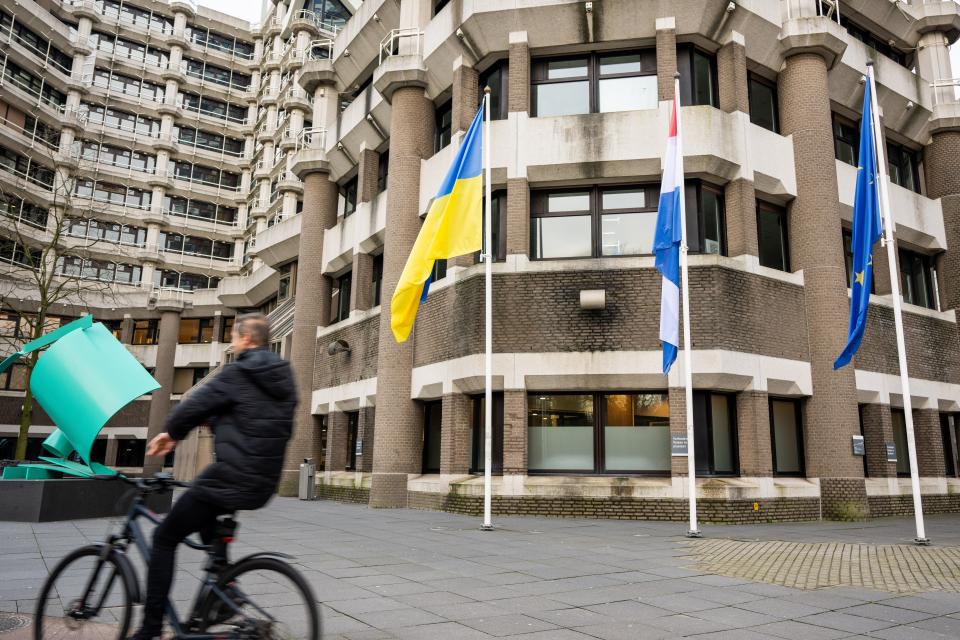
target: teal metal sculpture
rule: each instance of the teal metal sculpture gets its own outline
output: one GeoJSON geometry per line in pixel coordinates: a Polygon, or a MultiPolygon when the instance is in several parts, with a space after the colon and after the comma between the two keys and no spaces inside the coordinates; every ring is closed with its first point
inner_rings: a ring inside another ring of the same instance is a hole
{"type": "Polygon", "coordinates": [[[137,398],[160,387],[156,381],[103,324],[93,322],[92,316],[85,316],[29,343],[0,363],[1,374],[22,357],[43,349],[30,377],[30,389],[37,402],[46,412],[57,427],[43,442],[43,449],[51,455],[40,457],[41,463],[3,468],[3,479],[42,479],[64,476],[88,477],[98,474],[113,474],[113,470],[90,459],[93,444],[106,422],[122,408],[137,398]],[[75,451],[81,462],[67,460],[75,451]]]}

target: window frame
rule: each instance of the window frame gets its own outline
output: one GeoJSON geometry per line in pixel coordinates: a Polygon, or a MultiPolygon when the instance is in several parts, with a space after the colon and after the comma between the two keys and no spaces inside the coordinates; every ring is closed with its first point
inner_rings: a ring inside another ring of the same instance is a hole
{"type": "Polygon", "coordinates": [[[334,286],[331,290],[331,312],[329,321],[329,325],[337,324],[350,318],[350,299],[352,291],[352,270],[348,270],[333,279],[334,286]],[[345,280],[347,296],[343,296],[345,280]],[[334,296],[336,296],[336,304],[334,309],[334,296]]]}
{"type": "MultiPolygon", "coordinates": [[[[724,392],[706,389],[694,390],[694,403],[699,398],[705,398],[705,416],[707,423],[703,426],[707,431],[705,438],[709,446],[705,447],[707,468],[699,467],[699,461],[694,461],[697,466],[696,472],[699,477],[740,477],[739,438],[737,415],[737,399],[735,393],[724,392]],[[712,400],[714,396],[726,397],[727,405],[728,422],[731,430],[731,454],[733,471],[716,471],[714,425],[712,400]]],[[[702,457],[701,447],[695,447],[695,457],[702,457]]],[[[695,410],[694,417],[695,440],[698,427],[696,420],[697,415],[695,410]]]]}
{"type": "Polygon", "coordinates": [[[478,76],[478,94],[481,105],[483,101],[485,87],[489,85],[489,79],[495,75],[499,78],[499,94],[492,88],[491,96],[499,95],[499,100],[491,100],[490,107],[490,120],[507,120],[509,111],[509,58],[502,58],[495,61],[478,76]]]}
{"type": "Polygon", "coordinates": [[[831,125],[835,156],[835,159],[846,164],[856,167],[858,163],[859,155],[859,126],[852,120],[833,112],[831,125]],[[840,157],[840,144],[848,145],[851,149],[852,161],[848,161],[840,157]],[[843,128],[850,129],[846,133],[843,128]]]}
{"type": "Polygon", "coordinates": [[[806,477],[806,459],[804,447],[805,442],[805,426],[803,420],[802,399],[770,395],[768,400],[772,469],[773,477],[806,477]],[[796,472],[782,472],[777,470],[776,441],[774,414],[774,402],[786,402],[794,405],[797,440],[797,447],[800,470],[796,472]]]}
{"type": "Polygon", "coordinates": [[[442,425],[443,417],[442,400],[427,400],[422,403],[423,414],[422,425],[421,460],[421,474],[439,474],[442,466],[442,425]],[[440,466],[436,467],[428,467],[428,457],[431,445],[435,444],[429,434],[432,427],[431,420],[432,408],[440,406],[439,414],[441,423],[436,430],[437,435],[441,438],[441,443],[435,443],[441,447],[441,455],[440,466]]]}
{"type": "Polygon", "coordinates": [[[901,284],[901,296],[904,303],[934,310],[940,310],[940,302],[938,296],[936,260],[936,256],[913,250],[899,245],[897,249],[898,265],[898,274],[901,284]],[[905,284],[908,277],[911,285],[910,290],[914,290],[917,283],[917,278],[922,278],[924,291],[927,298],[927,304],[923,304],[913,299],[907,300],[907,288],[905,284]],[[917,262],[921,263],[922,272],[916,273],[914,268],[917,262]],[[909,272],[904,271],[905,267],[909,267],[909,272]]]}
{"type": "MultiPolygon", "coordinates": [[[[480,424],[481,408],[485,400],[485,394],[471,395],[471,449],[469,473],[476,475],[484,475],[485,451],[485,422],[480,424]]],[[[491,475],[503,475],[504,400],[504,391],[493,391],[493,400],[491,458],[491,475]]]]}
{"type": "Polygon", "coordinates": [[[453,98],[449,98],[435,107],[435,120],[434,153],[437,153],[451,144],[453,140],[453,98]],[[445,129],[443,123],[445,117],[449,118],[449,124],[445,129]]]}
{"type": "Polygon", "coordinates": [[[588,87],[588,112],[568,115],[581,115],[602,113],[600,109],[600,81],[608,79],[657,76],[656,59],[656,49],[652,47],[621,49],[585,52],[577,54],[566,54],[547,56],[540,56],[530,59],[530,117],[566,117],[564,116],[538,116],[538,85],[545,85],[587,81],[588,87]],[[642,71],[638,72],[611,74],[601,74],[601,58],[619,55],[632,55],[639,55],[642,71]],[[548,79],[546,71],[550,62],[558,62],[585,59],[587,70],[586,76],[556,79],[548,79]],[[647,66],[652,60],[652,67],[647,66]]]}
{"type": "Polygon", "coordinates": [[[719,109],[719,83],[716,53],[712,53],[692,43],[684,43],[677,46],[677,64],[680,75],[680,98],[681,106],[711,106],[719,109]],[[707,60],[710,67],[710,75],[712,84],[709,103],[694,102],[694,96],[698,91],[696,86],[695,59],[698,55],[707,60]],[[683,72],[682,66],[687,66],[686,73],[683,72]]]}
{"type": "Polygon", "coordinates": [[[760,244],[761,236],[760,230],[761,226],[761,210],[771,213],[776,213],[781,219],[781,240],[783,248],[783,254],[784,268],[774,267],[759,263],[764,267],[791,273],[790,237],[789,232],[789,212],[787,208],[764,200],[756,199],[756,214],[758,249],[758,261],[761,256],[760,244]]]}
{"type": "Polygon", "coordinates": [[[771,90],[773,97],[773,129],[767,129],[777,134],[781,134],[781,120],[779,110],[779,96],[777,83],[751,71],[748,71],[748,107],[750,110],[750,122],[765,129],[767,128],[753,120],[753,108],[754,84],[762,85],[771,90]]]}

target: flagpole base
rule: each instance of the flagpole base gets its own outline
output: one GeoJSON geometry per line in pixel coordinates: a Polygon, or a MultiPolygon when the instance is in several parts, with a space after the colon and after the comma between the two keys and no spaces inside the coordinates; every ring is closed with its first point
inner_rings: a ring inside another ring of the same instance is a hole
{"type": "Polygon", "coordinates": [[[703,536],[701,531],[699,530],[688,530],[686,534],[686,537],[691,538],[702,538],[703,536]]]}
{"type": "Polygon", "coordinates": [[[919,537],[914,539],[914,543],[919,546],[930,546],[932,541],[928,538],[919,538],[919,537]]]}
{"type": "Polygon", "coordinates": [[[482,524],[480,528],[481,531],[493,531],[495,527],[491,524],[482,524]]]}

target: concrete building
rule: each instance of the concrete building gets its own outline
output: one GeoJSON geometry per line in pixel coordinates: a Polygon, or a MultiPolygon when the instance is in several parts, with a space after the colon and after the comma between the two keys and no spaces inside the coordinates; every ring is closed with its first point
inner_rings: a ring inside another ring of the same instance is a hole
{"type": "MultiPolygon", "coordinates": [[[[90,138],[155,155],[152,173],[133,159],[120,177],[152,197],[148,206],[124,206],[108,220],[145,228],[144,243],[131,251],[139,282],[116,286],[130,302],[90,310],[135,334],[142,321],[159,321],[159,347],[133,345],[165,390],[108,432],[158,429],[185,369],[214,367],[224,355],[218,328],[239,310],[263,308],[275,320],[277,348],[293,362],[301,397],[283,490],[289,492],[302,457],[322,459],[321,494],[370,504],[478,511],[482,491],[483,266],[471,255],[439,265],[409,342],[396,344],[389,329],[389,301],[424,215],[486,86],[491,87],[494,241],[494,512],[685,519],[686,458],[670,456],[671,435],[686,433],[679,366],[668,379],[660,374],[659,281],[650,252],[674,73],[681,73],[691,260],[692,328],[698,482],[703,516],[717,521],[905,514],[911,509],[886,253],[878,251],[868,333],[853,366],[833,371],[848,325],[849,240],[866,61],[875,63],[887,145],[922,486],[927,510],[959,510],[960,344],[955,311],[960,304],[960,113],[947,49],[960,35],[960,8],[954,1],[690,0],[668,3],[640,0],[438,0],[293,1],[272,4],[256,28],[184,2],[66,2],[37,5],[23,0],[15,17],[64,57],[25,46],[21,32],[7,27],[0,98],[24,115],[0,120],[3,147],[39,162],[36,130],[24,139],[27,114],[60,131],[54,160],[92,179],[116,175],[117,160],[71,160],[76,141],[90,138]],[[187,255],[169,250],[171,233],[233,243],[229,257],[187,255]],[[103,104],[157,120],[135,137],[96,122],[103,104]],[[179,345],[187,320],[213,318],[209,343],[179,345]],[[174,214],[173,195],[215,207],[214,216],[174,214]],[[110,33],[142,47],[134,70],[110,33]],[[581,305],[584,291],[604,292],[602,309],[581,305]],[[47,109],[54,89],[60,110],[47,109]]],[[[0,177],[26,201],[43,205],[33,181],[4,155],[0,177]]],[[[19,406],[12,390],[4,430],[19,406]]]]}

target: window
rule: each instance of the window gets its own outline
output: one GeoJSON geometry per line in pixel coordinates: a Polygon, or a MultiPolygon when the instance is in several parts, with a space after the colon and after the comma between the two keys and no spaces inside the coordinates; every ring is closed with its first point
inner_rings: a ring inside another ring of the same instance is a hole
{"type": "Polygon", "coordinates": [[[690,45],[678,47],[677,56],[677,63],[680,74],[680,89],[681,105],[685,106],[694,105],[704,105],[718,107],[719,101],[717,83],[717,68],[715,56],[690,45]]]}
{"type": "Polygon", "coordinates": [[[350,312],[350,303],[352,276],[352,272],[349,271],[344,274],[335,280],[334,287],[332,293],[331,315],[330,320],[330,324],[340,322],[349,318],[350,312]]]}
{"type": "Polygon", "coordinates": [[[194,386],[200,382],[204,378],[208,375],[209,371],[209,367],[198,367],[193,369],[193,375],[192,386],[194,386]]]}
{"type": "Polygon", "coordinates": [[[234,322],[233,316],[228,318],[224,318],[220,337],[220,342],[228,343],[232,342],[232,334],[234,322]]]}
{"type": "Polygon", "coordinates": [[[292,263],[288,263],[279,269],[280,276],[278,284],[278,292],[277,297],[278,301],[283,301],[288,299],[292,294],[292,263]]]}
{"type": "Polygon", "coordinates": [[[356,470],[357,447],[356,447],[359,434],[359,411],[346,412],[347,424],[347,459],[346,470],[356,470]]]}
{"type": "Polygon", "coordinates": [[[530,472],[627,473],[670,473],[669,402],[665,393],[585,394],[581,393],[539,394],[528,394],[528,466],[530,472]]]}
{"type": "Polygon", "coordinates": [[[499,60],[479,75],[479,88],[478,95],[482,103],[485,88],[489,86],[491,90],[490,99],[490,120],[496,120],[507,119],[508,115],[508,60],[499,60]]]}
{"type": "Polygon", "coordinates": [[[389,163],[389,149],[386,149],[379,153],[378,158],[377,190],[378,194],[384,192],[388,187],[389,163]]]}
{"type": "Polygon", "coordinates": [[[133,333],[132,344],[137,345],[154,345],[158,343],[158,336],[159,326],[157,320],[138,320],[134,322],[134,329],[133,333]]]}
{"type": "Polygon", "coordinates": [[[531,256],[535,259],[638,255],[651,253],[658,199],[655,186],[629,186],[534,192],[531,211],[531,256]]]}
{"type": "MultiPolygon", "coordinates": [[[[473,397],[472,426],[470,444],[470,473],[485,473],[485,395],[478,395],[473,397]]],[[[503,451],[504,399],[503,392],[493,392],[493,399],[494,412],[492,416],[491,474],[502,474],[503,464],[503,451]]]]}
{"type": "Polygon", "coordinates": [[[910,471],[908,442],[906,428],[905,414],[904,409],[892,408],[891,412],[894,442],[896,450],[896,465],[897,475],[901,477],[910,476],[910,471]]]}
{"type": "Polygon", "coordinates": [[[441,445],[442,401],[432,401],[424,403],[424,414],[422,460],[422,474],[440,473],[441,445]]]}
{"type": "MultiPolygon", "coordinates": [[[[506,207],[507,193],[504,189],[492,192],[491,214],[492,212],[492,251],[494,261],[504,261],[506,254],[506,207]]],[[[483,222],[485,226],[486,207],[485,196],[484,194],[482,205],[483,222]]],[[[480,252],[475,253],[475,261],[480,263],[480,252]]],[[[484,235],[484,244],[485,242],[485,231],[483,231],[484,235]]]]}
{"type": "Polygon", "coordinates": [[[908,55],[891,44],[886,40],[873,34],[865,28],[850,21],[845,14],[841,15],[837,14],[838,23],[845,28],[849,34],[869,47],[878,53],[892,60],[901,66],[908,67],[908,55]]]}
{"type": "Polygon", "coordinates": [[[142,439],[124,438],[118,438],[116,466],[121,468],[140,467],[143,465],[145,454],[146,441],[142,439]]]}
{"type": "Polygon", "coordinates": [[[586,55],[571,57],[537,59],[533,61],[533,113],[540,117],[609,112],[657,108],[658,102],[656,67],[656,55],[654,50],[636,51],[586,55]]]}
{"type": "Polygon", "coordinates": [[[945,472],[947,477],[960,477],[960,457],[958,457],[958,446],[960,446],[960,434],[957,429],[960,428],[960,419],[957,414],[940,413],[941,425],[941,431],[945,461],[945,472]]]}
{"type": "Polygon", "coordinates": [[[341,195],[344,199],[344,207],[343,214],[345,218],[356,211],[357,201],[358,177],[356,176],[347,181],[341,189],[341,195]]]}
{"type": "Polygon", "coordinates": [[[724,208],[724,195],[721,190],[697,180],[690,180],[685,184],[688,241],[690,253],[726,255],[725,219],[724,208]]]}
{"type": "Polygon", "coordinates": [[[178,344],[207,344],[213,342],[213,319],[209,318],[195,319],[181,319],[180,322],[178,344]]]}
{"type": "Polygon", "coordinates": [[[111,333],[117,340],[120,340],[122,335],[122,320],[99,320],[111,333]]]}
{"type": "Polygon", "coordinates": [[[932,309],[938,309],[938,302],[936,294],[936,280],[935,257],[901,248],[898,253],[903,301],[907,303],[932,309]]]}
{"type": "Polygon", "coordinates": [[[784,271],[789,271],[789,257],[787,231],[786,209],[758,200],[757,205],[759,260],[761,266],[767,267],[784,271]]]}
{"type": "Polygon", "coordinates": [[[440,150],[447,146],[451,142],[452,130],[452,101],[448,101],[436,109],[435,148],[435,152],[440,150]]]}
{"type": "Polygon", "coordinates": [[[326,29],[333,27],[338,30],[342,28],[350,18],[351,14],[340,0],[307,0],[303,8],[314,12],[326,29]]]}
{"type": "Polygon", "coordinates": [[[920,185],[918,167],[917,153],[899,144],[888,141],[886,146],[888,157],[888,169],[891,182],[909,190],[920,193],[920,185]]]}
{"type": "MultiPolygon", "coordinates": [[[[846,283],[848,288],[852,287],[853,277],[853,245],[852,231],[847,229],[842,230],[843,239],[844,257],[845,261],[846,283]]],[[[876,282],[875,278],[871,278],[871,294],[876,294],[876,282]]]]}
{"type": "Polygon", "coordinates": [[[836,159],[854,166],[858,166],[859,156],[859,131],[857,126],[853,122],[835,114],[833,116],[833,128],[835,151],[836,159]]]}
{"type": "Polygon", "coordinates": [[[373,258],[372,274],[373,286],[373,295],[372,306],[378,306],[381,304],[382,292],[383,270],[383,253],[373,258]]]}
{"type": "Polygon", "coordinates": [[[699,391],[694,393],[694,437],[696,469],[698,475],[736,475],[738,470],[736,423],[736,409],[734,395],[699,391]]]}
{"type": "Polygon", "coordinates": [[[434,0],[433,7],[433,13],[434,17],[437,14],[445,7],[450,3],[450,0],[434,0]]]}
{"type": "Polygon", "coordinates": [[[779,121],[778,98],[776,84],[758,76],[751,72],[748,76],[748,85],[750,116],[751,122],[779,134],[779,121]]]}
{"type": "Polygon", "coordinates": [[[773,458],[773,470],[776,475],[784,475],[803,476],[805,471],[803,445],[803,436],[800,401],[783,399],[770,399],[770,417],[773,458]]]}

